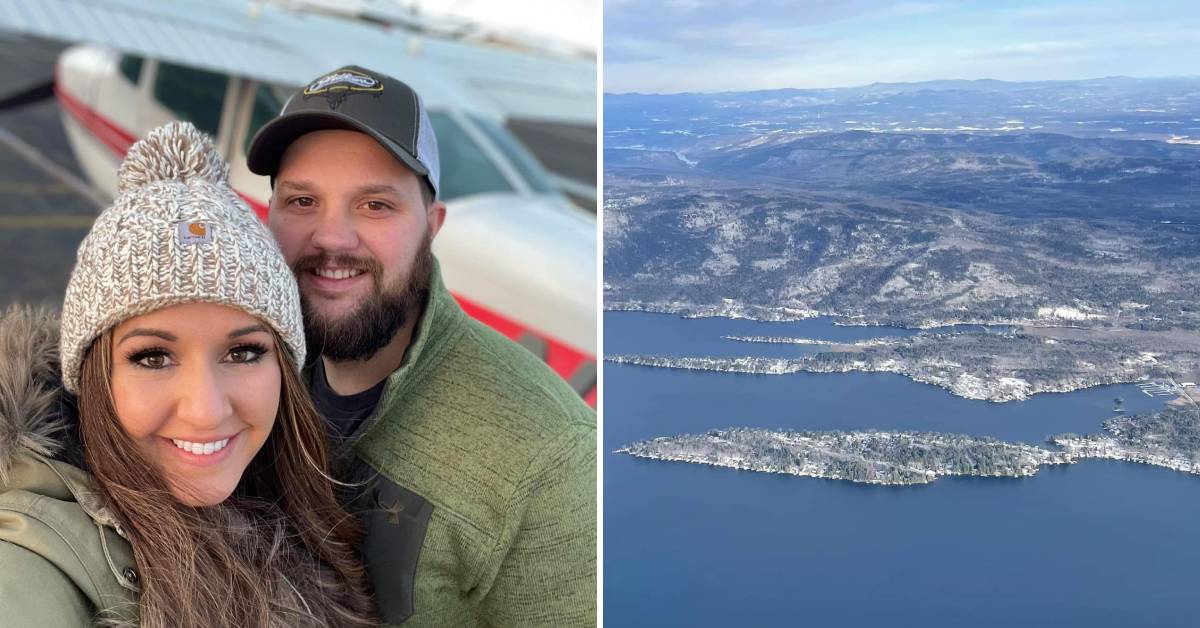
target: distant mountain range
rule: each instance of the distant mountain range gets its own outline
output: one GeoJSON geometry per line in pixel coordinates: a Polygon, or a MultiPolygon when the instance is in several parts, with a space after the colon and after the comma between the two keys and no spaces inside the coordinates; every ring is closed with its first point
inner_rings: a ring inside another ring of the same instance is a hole
{"type": "Polygon", "coordinates": [[[606,96],[605,303],[609,307],[776,319],[820,314],[855,317],[862,322],[925,326],[969,322],[1149,329],[1200,329],[1200,130],[1200,78],[1110,79],[1053,82],[945,81],[826,90],[778,90],[746,93],[606,96]]]}
{"type": "Polygon", "coordinates": [[[787,89],[743,92],[659,94],[608,94],[604,95],[606,146],[615,147],[635,142],[649,147],[676,148],[658,136],[687,132],[697,137],[737,129],[765,132],[782,130],[817,131],[865,130],[894,131],[1038,131],[1072,135],[1165,140],[1175,136],[1200,140],[1200,77],[1156,78],[1115,77],[1076,81],[1010,82],[991,80],[874,84],[860,87],[825,89],[787,89]]]}
{"type": "Polygon", "coordinates": [[[639,168],[679,174],[703,172],[741,181],[784,181],[811,189],[845,190],[958,208],[971,208],[1016,215],[1144,218],[1154,220],[1195,220],[1200,202],[1200,147],[1158,141],[1087,138],[1045,133],[965,134],[846,131],[803,135],[775,134],[715,148],[697,145],[686,151],[606,149],[606,166],[610,172],[635,172],[639,168]]]}

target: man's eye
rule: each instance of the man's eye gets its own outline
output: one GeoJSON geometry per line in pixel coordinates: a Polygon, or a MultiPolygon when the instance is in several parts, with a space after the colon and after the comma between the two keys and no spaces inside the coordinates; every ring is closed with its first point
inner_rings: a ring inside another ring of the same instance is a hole
{"type": "Polygon", "coordinates": [[[383,202],[379,201],[368,201],[366,204],[367,209],[374,211],[385,211],[390,209],[389,205],[383,202]]]}
{"type": "Polygon", "coordinates": [[[309,208],[315,206],[315,200],[310,197],[296,197],[290,201],[290,205],[291,204],[297,207],[305,208],[309,208]]]}

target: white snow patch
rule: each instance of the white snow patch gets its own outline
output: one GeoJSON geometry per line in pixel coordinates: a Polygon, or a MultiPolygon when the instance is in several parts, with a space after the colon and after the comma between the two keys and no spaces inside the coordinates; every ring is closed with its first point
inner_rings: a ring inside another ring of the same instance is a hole
{"type": "Polygon", "coordinates": [[[1054,318],[1064,320],[1082,321],[1091,320],[1104,319],[1106,315],[1086,312],[1076,308],[1065,306],[1058,306],[1056,307],[1042,307],[1037,309],[1037,318],[1054,318]]]}

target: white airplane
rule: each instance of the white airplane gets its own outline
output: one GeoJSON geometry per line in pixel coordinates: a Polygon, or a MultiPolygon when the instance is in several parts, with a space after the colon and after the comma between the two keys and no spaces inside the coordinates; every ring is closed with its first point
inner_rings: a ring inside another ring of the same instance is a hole
{"type": "Polygon", "coordinates": [[[448,286],[468,313],[535,351],[594,405],[597,307],[595,213],[570,204],[543,167],[504,125],[512,119],[595,125],[595,64],[483,47],[366,21],[261,2],[218,1],[137,3],[130,0],[0,0],[0,29],[81,44],[70,46],[58,59],[54,87],[68,139],[84,173],[100,192],[115,196],[117,166],[131,144],[154,128],[175,119],[189,120],[211,135],[231,166],[230,182],[264,220],[270,194],[269,181],[248,171],[244,154],[256,130],[276,115],[296,87],[333,68],[355,64],[392,75],[413,86],[424,98],[439,142],[442,196],[447,202],[447,220],[434,245],[448,286]]]}

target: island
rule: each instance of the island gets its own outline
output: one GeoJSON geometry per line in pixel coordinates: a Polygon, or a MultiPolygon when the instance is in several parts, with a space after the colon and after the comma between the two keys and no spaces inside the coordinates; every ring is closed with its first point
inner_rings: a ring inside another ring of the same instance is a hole
{"type": "Polygon", "coordinates": [[[746,470],[877,484],[898,485],[929,483],[943,475],[963,475],[1020,477],[1032,475],[1044,464],[1068,464],[1075,461],[1071,455],[1029,445],[1002,442],[994,439],[949,434],[908,432],[801,432],[743,428],[711,430],[702,434],[667,437],[634,443],[617,450],[640,458],[689,462],[746,470]]]}
{"type": "Polygon", "coordinates": [[[993,438],[931,432],[847,431],[781,431],[753,428],[712,429],[704,433],[655,438],[627,445],[615,451],[646,459],[687,462],[752,471],[886,485],[926,484],[942,476],[1024,477],[1034,475],[1042,466],[1072,464],[1086,458],[1109,458],[1159,466],[1200,475],[1200,408],[1189,405],[1136,416],[1112,418],[1104,424],[1105,434],[1082,436],[1067,434],[1050,437],[1049,441],[1061,449],[1050,449],[1022,443],[1005,442],[993,438]]]}
{"type": "Polygon", "coordinates": [[[1064,392],[1110,384],[1138,382],[1200,371],[1200,339],[1188,334],[1136,331],[1118,333],[1110,331],[1043,329],[1025,332],[992,333],[980,332],[948,333],[922,333],[904,338],[885,338],[843,343],[815,339],[776,337],[733,337],[738,341],[827,345],[829,350],[793,358],[745,357],[687,357],[616,355],[605,358],[610,362],[652,367],[774,375],[796,373],[890,372],[900,374],[919,382],[938,386],[964,398],[1002,402],[1023,400],[1037,393],[1064,392]]]}
{"type": "Polygon", "coordinates": [[[1169,407],[1161,412],[1125,417],[1116,417],[1104,422],[1104,434],[1081,436],[1067,434],[1054,436],[1049,440],[1074,457],[1107,458],[1161,466],[1188,473],[1200,474],[1200,410],[1190,398],[1183,403],[1169,407]]]}

